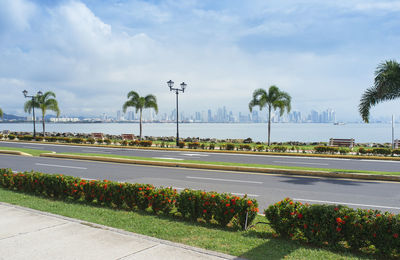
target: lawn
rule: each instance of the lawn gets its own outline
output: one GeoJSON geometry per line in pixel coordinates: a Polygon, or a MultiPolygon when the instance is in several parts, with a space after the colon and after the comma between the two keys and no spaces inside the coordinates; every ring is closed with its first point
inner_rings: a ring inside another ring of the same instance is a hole
{"type": "MultiPolygon", "coordinates": [[[[218,228],[210,224],[206,224],[195,222],[188,222],[181,220],[178,215],[169,217],[153,215],[147,212],[132,212],[99,207],[81,202],[61,201],[49,199],[28,194],[21,193],[0,188],[0,201],[74,218],[125,230],[141,234],[225,253],[250,259],[366,259],[369,257],[361,253],[354,254],[342,248],[338,252],[334,252],[328,249],[312,247],[305,245],[300,242],[280,238],[276,238],[271,228],[267,225],[259,225],[247,231],[240,231],[228,228],[224,229],[218,228]]],[[[267,221],[264,217],[258,216],[256,221],[267,221]]]]}
{"type": "Polygon", "coordinates": [[[7,150],[18,151],[30,154],[34,156],[38,156],[43,153],[49,153],[52,151],[45,150],[29,149],[25,148],[11,147],[0,147],[0,150],[7,150]]]}

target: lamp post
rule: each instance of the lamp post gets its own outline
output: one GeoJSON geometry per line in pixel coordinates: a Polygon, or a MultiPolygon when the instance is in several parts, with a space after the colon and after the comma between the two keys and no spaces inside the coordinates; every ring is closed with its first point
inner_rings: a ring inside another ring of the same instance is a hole
{"type": "Polygon", "coordinates": [[[176,146],[179,146],[179,116],[178,99],[179,91],[183,91],[181,92],[184,93],[185,89],[187,86],[183,81],[180,85],[181,88],[173,88],[174,82],[171,80],[170,79],[167,83],[169,88],[170,88],[170,91],[175,91],[176,97],[176,121],[177,127],[176,142],[176,146]]]}
{"type": "MultiPolygon", "coordinates": [[[[36,136],[35,118],[35,102],[36,96],[31,96],[27,95],[29,91],[25,90],[23,92],[25,98],[31,98],[32,100],[33,117],[33,138],[37,137],[36,136]]],[[[40,90],[37,94],[38,98],[40,96],[42,96],[42,92],[40,90]]]]}

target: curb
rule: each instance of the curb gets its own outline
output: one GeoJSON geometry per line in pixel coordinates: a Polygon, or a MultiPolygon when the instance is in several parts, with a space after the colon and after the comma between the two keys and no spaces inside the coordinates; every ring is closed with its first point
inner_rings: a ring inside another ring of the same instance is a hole
{"type": "Polygon", "coordinates": [[[354,173],[329,172],[317,171],[293,170],[285,169],[267,168],[236,166],[215,165],[209,164],[200,164],[176,162],[171,162],[153,161],[117,158],[108,157],[75,155],[43,153],[39,156],[44,157],[85,160],[96,161],[131,164],[146,165],[170,167],[177,167],[201,169],[217,170],[246,172],[257,173],[262,173],[269,174],[269,173],[280,174],[306,176],[326,177],[333,178],[344,178],[366,180],[395,181],[400,182],[400,176],[384,175],[378,175],[354,173]]]}
{"type": "Polygon", "coordinates": [[[114,148],[124,149],[147,150],[175,151],[194,152],[217,153],[243,154],[248,155],[261,155],[284,156],[321,158],[329,158],[352,159],[364,159],[373,160],[396,161],[400,161],[400,157],[367,156],[357,155],[343,155],[321,154],[305,153],[307,154],[299,153],[294,153],[262,152],[245,151],[223,150],[206,150],[200,149],[178,148],[172,148],[150,147],[129,146],[111,145],[87,144],[66,143],[48,142],[27,141],[13,140],[0,140],[0,141],[20,143],[25,143],[57,145],[63,145],[78,146],[91,147],[114,148]]]}
{"type": "Polygon", "coordinates": [[[42,215],[56,218],[88,226],[95,228],[106,230],[133,237],[150,241],[175,247],[192,251],[205,254],[211,256],[218,257],[222,259],[239,260],[246,260],[243,258],[205,249],[174,242],[136,233],[103,225],[79,219],[72,218],[61,215],[59,215],[44,211],[40,211],[35,209],[25,207],[4,202],[0,202],[0,205],[15,208],[42,215]]]}
{"type": "Polygon", "coordinates": [[[0,154],[9,154],[13,155],[28,156],[33,156],[30,154],[18,151],[8,150],[0,150],[0,154]]]}

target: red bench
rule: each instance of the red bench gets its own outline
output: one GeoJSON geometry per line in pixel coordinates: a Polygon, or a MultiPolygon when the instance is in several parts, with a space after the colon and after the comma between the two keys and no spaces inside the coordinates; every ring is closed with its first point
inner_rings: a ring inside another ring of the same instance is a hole
{"type": "Polygon", "coordinates": [[[353,148],[355,144],[355,140],[353,138],[351,139],[337,139],[331,138],[329,142],[329,146],[347,147],[352,148],[353,148]]]}
{"type": "Polygon", "coordinates": [[[92,137],[96,139],[100,139],[103,140],[104,138],[103,133],[92,133],[92,137]]]}
{"type": "Polygon", "coordinates": [[[123,134],[121,135],[123,140],[134,140],[135,136],[132,134],[123,134]]]}

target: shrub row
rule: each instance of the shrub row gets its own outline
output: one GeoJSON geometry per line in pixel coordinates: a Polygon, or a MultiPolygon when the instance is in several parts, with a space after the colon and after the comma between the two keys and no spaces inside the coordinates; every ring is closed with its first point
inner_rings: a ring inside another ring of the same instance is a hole
{"type": "Polygon", "coordinates": [[[123,208],[131,210],[145,210],[149,207],[155,213],[170,214],[172,210],[176,208],[183,217],[195,220],[201,218],[207,221],[216,221],[219,225],[225,227],[229,222],[244,228],[247,215],[247,225],[251,224],[258,212],[258,204],[256,200],[245,197],[240,197],[225,193],[208,192],[186,189],[180,193],[171,188],[157,188],[149,184],[141,184],[121,183],[109,181],[86,180],[76,177],[35,172],[14,173],[9,169],[0,169],[0,186],[10,189],[37,194],[59,199],[64,199],[68,198],[76,200],[82,200],[99,204],[105,206],[116,208],[123,208]]]}
{"type": "Polygon", "coordinates": [[[400,155],[400,149],[381,148],[376,148],[368,149],[361,147],[360,147],[358,151],[359,154],[366,155],[382,155],[386,156],[391,155],[400,155]]]}
{"type": "Polygon", "coordinates": [[[299,202],[294,202],[287,197],[285,200],[276,203],[265,210],[266,217],[275,231],[282,236],[293,237],[303,239],[308,242],[315,245],[326,245],[334,247],[344,243],[355,250],[373,245],[379,253],[387,255],[400,253],[400,215],[395,215],[387,212],[383,213],[377,210],[367,210],[359,209],[355,210],[342,205],[304,205],[299,202]]]}

